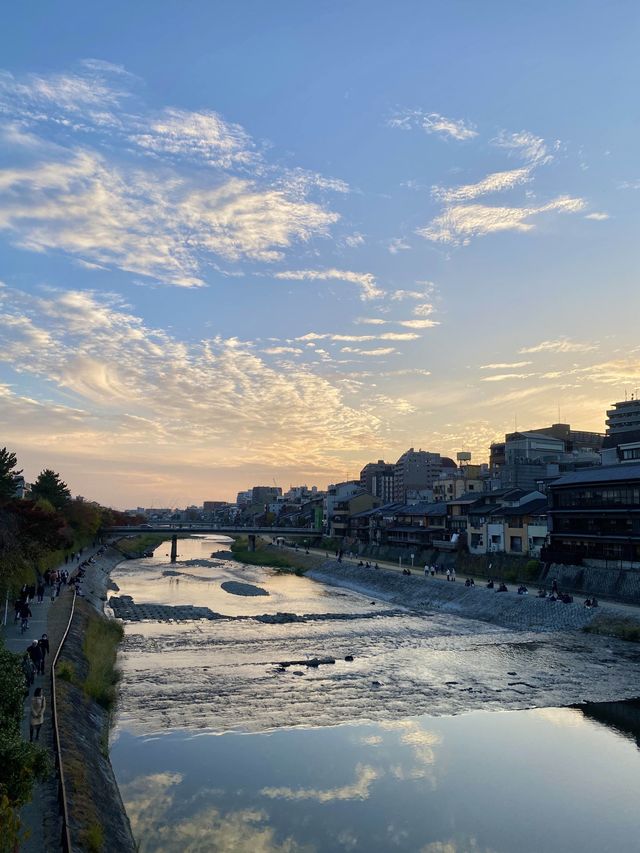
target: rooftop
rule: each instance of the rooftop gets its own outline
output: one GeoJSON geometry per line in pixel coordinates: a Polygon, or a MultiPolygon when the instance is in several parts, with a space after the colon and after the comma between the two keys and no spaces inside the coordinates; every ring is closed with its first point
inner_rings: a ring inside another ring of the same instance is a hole
{"type": "Polygon", "coordinates": [[[622,482],[640,480],[640,462],[636,463],[625,463],[603,466],[597,466],[577,471],[564,475],[549,485],[553,489],[567,486],[594,483],[622,482]]]}

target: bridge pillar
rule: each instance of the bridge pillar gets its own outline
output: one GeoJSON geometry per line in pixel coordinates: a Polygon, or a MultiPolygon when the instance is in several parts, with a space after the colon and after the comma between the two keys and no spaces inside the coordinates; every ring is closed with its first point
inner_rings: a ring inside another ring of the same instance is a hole
{"type": "Polygon", "coordinates": [[[256,534],[249,534],[248,537],[248,551],[253,553],[256,549],[256,534]]]}
{"type": "Polygon", "coordinates": [[[171,550],[170,561],[173,563],[177,561],[177,535],[173,534],[171,541],[171,550]]]}

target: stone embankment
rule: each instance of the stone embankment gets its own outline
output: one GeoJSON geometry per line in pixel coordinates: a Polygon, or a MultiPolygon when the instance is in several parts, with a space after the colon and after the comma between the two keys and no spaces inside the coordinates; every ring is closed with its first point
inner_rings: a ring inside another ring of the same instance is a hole
{"type": "Polygon", "coordinates": [[[77,600],[75,612],[67,639],[62,651],[58,667],[67,673],[67,678],[57,677],[58,709],[62,757],[65,774],[71,826],[72,848],[77,851],[99,849],[105,853],[134,853],[136,846],[108,756],[109,713],[98,702],[86,695],[82,687],[87,670],[84,642],[88,621],[96,618],[94,610],[102,614],[111,570],[122,560],[122,553],[109,547],[96,561],[87,566],[82,586],[82,597],[77,600]]]}
{"type": "Polygon", "coordinates": [[[420,570],[409,576],[383,569],[365,568],[329,560],[319,568],[306,573],[308,577],[327,584],[344,587],[358,592],[376,596],[394,604],[414,610],[436,611],[466,618],[471,618],[522,631],[548,631],[581,630],[608,608],[606,604],[593,610],[584,607],[582,602],[566,604],[536,597],[537,590],[533,589],[526,595],[518,595],[516,586],[509,587],[509,591],[500,593],[480,585],[465,588],[464,581],[447,582],[441,577],[425,577],[420,570]]]}

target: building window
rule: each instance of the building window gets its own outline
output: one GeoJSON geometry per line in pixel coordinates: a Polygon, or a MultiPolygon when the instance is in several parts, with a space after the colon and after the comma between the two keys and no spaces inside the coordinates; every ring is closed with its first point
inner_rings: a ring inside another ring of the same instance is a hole
{"type": "Polygon", "coordinates": [[[516,553],[522,553],[522,536],[510,536],[510,551],[516,553]]]}

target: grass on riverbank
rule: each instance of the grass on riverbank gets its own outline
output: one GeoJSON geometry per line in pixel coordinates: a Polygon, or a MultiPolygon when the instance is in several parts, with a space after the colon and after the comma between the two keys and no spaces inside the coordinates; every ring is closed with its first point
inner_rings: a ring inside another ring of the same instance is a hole
{"type": "Polygon", "coordinates": [[[88,672],[83,685],[86,694],[97,702],[109,712],[113,709],[116,699],[116,687],[119,680],[120,674],[116,667],[116,660],[117,648],[124,635],[124,630],[120,623],[96,613],[96,618],[90,619],[88,623],[83,644],[83,648],[88,664],[88,672]]]}
{"type": "Polygon", "coordinates": [[[170,535],[151,533],[146,533],[128,537],[118,540],[115,546],[126,558],[137,558],[143,555],[147,551],[151,551],[158,547],[162,542],[170,538],[170,535]]]}
{"type": "Polygon", "coordinates": [[[297,574],[303,574],[318,563],[318,557],[298,552],[283,551],[270,543],[258,538],[256,542],[256,551],[248,551],[248,538],[240,537],[233,542],[230,549],[238,561],[250,565],[256,565],[274,568],[282,572],[291,572],[297,574]]]}
{"type": "Polygon", "coordinates": [[[599,616],[582,630],[587,633],[608,636],[632,642],[640,642],[640,621],[629,617],[617,617],[606,615],[599,616]]]}

